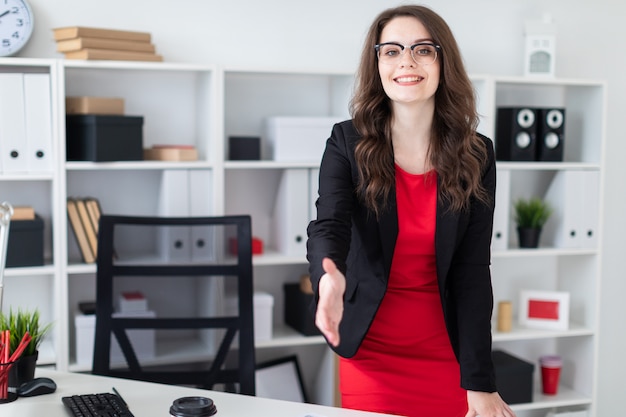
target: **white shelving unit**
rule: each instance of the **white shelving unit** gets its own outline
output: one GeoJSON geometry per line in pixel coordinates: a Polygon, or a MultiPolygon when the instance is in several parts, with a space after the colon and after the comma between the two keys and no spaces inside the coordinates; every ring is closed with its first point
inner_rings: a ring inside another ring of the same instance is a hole
{"type": "MultiPolygon", "coordinates": [[[[95,298],[95,265],[82,263],[74,237],[67,220],[65,202],[68,197],[98,197],[105,214],[161,215],[164,201],[177,201],[176,210],[193,213],[192,201],[175,199],[176,190],[165,188],[166,179],[172,172],[203,175],[204,181],[190,187],[191,179],[180,187],[189,193],[206,195],[211,207],[198,215],[251,214],[254,234],[265,242],[264,253],[253,257],[255,289],[274,295],[273,339],[257,343],[259,360],[292,353],[298,353],[309,395],[316,403],[333,404],[332,362],[322,336],[303,336],[283,323],[283,284],[297,282],[308,270],[304,252],[287,254],[277,248],[273,234],[272,217],[281,177],[289,170],[304,171],[314,179],[319,157],[304,162],[272,162],[264,145],[260,161],[228,161],[228,136],[257,136],[264,139],[264,119],[274,116],[329,116],[348,118],[348,106],[353,84],[353,74],[328,71],[324,73],[260,70],[184,64],[90,61],[41,60],[0,58],[0,72],[48,72],[51,76],[54,149],[57,163],[50,174],[0,174],[0,192],[4,201],[33,205],[45,221],[45,266],[6,269],[5,306],[35,306],[41,309],[43,320],[55,322],[51,337],[43,344],[39,363],[53,365],[62,370],[89,371],[89,366],[76,364],[74,348],[74,319],[79,301],[95,298]],[[193,144],[199,149],[198,162],[65,162],[65,97],[80,95],[120,97],[125,100],[127,115],[144,115],[144,148],[156,144],[193,144]]],[[[539,249],[518,249],[512,217],[504,213],[507,242],[493,251],[492,268],[495,301],[512,300],[516,314],[520,289],[570,292],[571,302],[569,330],[533,330],[516,325],[509,333],[494,332],[494,346],[536,364],[534,401],[513,406],[519,416],[544,416],[548,409],[570,406],[586,407],[593,416],[596,409],[598,317],[602,250],[599,243],[584,247],[561,247],[546,230],[539,249]],[[541,396],[538,357],[547,353],[559,353],[565,360],[558,396],[541,396]]],[[[477,92],[481,132],[494,139],[496,107],[503,106],[565,107],[566,113],[564,162],[497,162],[498,173],[507,180],[498,182],[499,187],[509,186],[511,200],[521,196],[544,196],[559,173],[573,171],[596,172],[601,214],[605,133],[604,123],[606,87],[603,82],[583,80],[545,80],[479,75],[471,77],[477,92]]],[[[158,339],[155,365],[200,361],[211,355],[211,349],[192,333],[184,340],[158,339]]],[[[195,283],[187,283],[190,302],[178,312],[201,309],[214,294],[215,288],[196,291],[195,283]]],[[[158,304],[167,288],[150,288],[147,295],[158,304]]],[[[597,234],[601,234],[602,215],[597,214],[597,234]]],[[[306,221],[300,232],[306,237],[306,221]]],[[[496,210],[510,210],[499,205],[496,210]]]]}
{"type": "Polygon", "coordinates": [[[563,162],[497,162],[497,170],[502,180],[497,187],[509,187],[511,202],[521,197],[539,197],[548,199],[552,205],[565,205],[565,212],[555,212],[543,231],[539,249],[519,249],[512,214],[498,217],[498,210],[512,211],[511,206],[496,207],[496,218],[507,219],[508,237],[505,247],[493,251],[492,270],[495,302],[509,300],[513,302],[515,321],[519,318],[519,291],[532,290],[567,292],[570,296],[569,325],[567,330],[533,330],[516,324],[511,332],[503,333],[494,330],[494,348],[505,350],[535,365],[533,402],[512,406],[520,416],[544,416],[548,409],[572,406],[586,408],[590,415],[595,415],[596,403],[599,301],[601,274],[601,244],[605,133],[604,120],[606,88],[605,83],[582,80],[531,80],[523,78],[497,77],[490,82],[482,80],[484,89],[495,93],[488,101],[494,104],[484,119],[495,120],[495,108],[502,106],[539,107],[563,107],[566,111],[565,137],[563,162]],[[545,354],[560,354],[564,360],[558,396],[541,395],[539,357],[545,354]],[[558,238],[558,226],[572,219],[569,215],[586,201],[591,200],[596,206],[589,219],[577,213],[576,225],[578,236],[586,235],[588,222],[593,225],[591,234],[575,245],[558,238]],[[590,173],[594,183],[589,193],[583,192],[581,183],[572,190],[563,189],[551,194],[560,184],[556,178],[574,172],[590,173]],[[566,201],[554,201],[554,194],[566,201]]]}

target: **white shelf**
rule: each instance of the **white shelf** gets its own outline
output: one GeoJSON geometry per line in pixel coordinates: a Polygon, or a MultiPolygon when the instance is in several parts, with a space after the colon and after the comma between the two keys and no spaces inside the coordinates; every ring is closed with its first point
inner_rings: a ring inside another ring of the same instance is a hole
{"type": "Polygon", "coordinates": [[[493,332],[493,342],[502,342],[528,340],[549,339],[553,338],[576,337],[592,336],[596,334],[593,330],[581,325],[575,323],[571,323],[568,330],[552,330],[534,329],[522,327],[515,324],[510,332],[499,332],[494,329],[493,332]]]}
{"type": "Polygon", "coordinates": [[[552,171],[575,170],[599,170],[601,165],[594,163],[572,162],[520,162],[498,161],[496,163],[497,169],[502,169],[518,171],[552,171]]]}
{"type": "Polygon", "coordinates": [[[540,247],[538,248],[523,248],[503,250],[495,250],[491,253],[493,258],[515,258],[538,257],[550,257],[573,256],[599,255],[599,249],[595,248],[554,248],[540,247]]]}
{"type": "Polygon", "coordinates": [[[51,181],[55,178],[53,173],[11,173],[13,174],[0,173],[0,181],[51,181]]]}
{"type": "Polygon", "coordinates": [[[592,399],[588,396],[577,392],[565,386],[560,385],[556,395],[545,395],[536,389],[533,395],[533,401],[529,403],[514,404],[510,407],[516,412],[528,410],[535,410],[548,409],[556,407],[562,407],[584,405],[588,405],[592,403],[592,399]]]}
{"type": "Polygon", "coordinates": [[[167,161],[138,161],[116,162],[84,162],[66,162],[65,164],[67,171],[95,171],[118,170],[153,170],[176,169],[209,169],[213,168],[213,164],[203,161],[189,161],[183,162],[167,161]]]}
{"type": "Polygon", "coordinates": [[[276,265],[284,265],[291,264],[295,265],[300,264],[307,264],[307,261],[305,255],[297,256],[299,255],[288,255],[284,254],[274,251],[270,250],[266,250],[265,253],[257,255],[253,255],[253,265],[258,266],[265,265],[263,266],[276,265]]]}
{"type": "Polygon", "coordinates": [[[241,169],[276,169],[299,168],[307,169],[310,168],[317,168],[319,165],[319,161],[290,162],[286,161],[274,161],[264,160],[262,161],[225,161],[223,166],[227,169],[234,169],[232,170],[241,169]]]}
{"type": "Polygon", "coordinates": [[[17,277],[18,276],[26,277],[30,276],[53,275],[57,272],[54,266],[49,264],[42,266],[18,267],[5,268],[4,272],[4,276],[10,277],[13,276],[17,277]]]}
{"type": "Polygon", "coordinates": [[[289,327],[286,325],[274,325],[272,332],[273,332],[271,340],[261,341],[256,341],[254,345],[258,348],[267,348],[291,346],[320,345],[325,344],[325,340],[322,335],[312,336],[306,336],[289,327]]]}

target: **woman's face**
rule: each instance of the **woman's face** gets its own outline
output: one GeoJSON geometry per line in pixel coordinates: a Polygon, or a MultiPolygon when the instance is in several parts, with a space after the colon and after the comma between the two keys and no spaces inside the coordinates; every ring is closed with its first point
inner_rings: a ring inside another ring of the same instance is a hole
{"type": "Polygon", "coordinates": [[[424,26],[418,19],[406,16],[393,18],[383,29],[380,37],[379,44],[391,42],[405,46],[403,53],[390,63],[379,58],[378,65],[379,73],[384,90],[395,105],[425,104],[429,102],[434,105],[434,95],[439,85],[440,73],[440,56],[436,58],[434,62],[425,65],[416,63],[411,55],[410,46],[419,43],[434,43],[430,35],[424,26]]]}

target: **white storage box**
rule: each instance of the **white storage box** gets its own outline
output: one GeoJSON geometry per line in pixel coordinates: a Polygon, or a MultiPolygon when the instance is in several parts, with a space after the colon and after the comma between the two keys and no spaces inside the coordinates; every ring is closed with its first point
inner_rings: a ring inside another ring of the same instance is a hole
{"type": "MultiPolygon", "coordinates": [[[[254,327],[255,341],[264,341],[271,340],[272,336],[272,327],[274,298],[271,294],[263,292],[255,292],[253,296],[253,303],[254,327]]],[[[228,315],[237,315],[237,296],[228,296],[226,299],[226,309],[225,313],[228,315]]]]}
{"type": "MultiPolygon", "coordinates": [[[[76,339],[76,361],[78,365],[91,365],[93,358],[95,331],[95,315],[75,315],[76,339]]],[[[127,331],[130,340],[139,360],[151,359],[155,357],[155,330],[147,329],[134,329],[127,331]]],[[[112,335],[110,358],[112,364],[125,363],[123,355],[115,337],[112,335]]],[[[154,311],[143,311],[145,312],[125,313],[114,313],[113,317],[144,317],[153,318],[157,316],[154,311]]]]}
{"type": "Polygon", "coordinates": [[[269,149],[267,151],[273,160],[278,161],[321,161],[327,139],[330,137],[333,125],[345,119],[338,117],[271,117],[266,120],[266,132],[265,136],[266,144],[269,149]]]}
{"type": "Polygon", "coordinates": [[[130,292],[124,292],[118,295],[118,301],[117,310],[122,313],[126,313],[143,312],[148,311],[148,307],[147,300],[141,292],[135,291],[130,292]]]}

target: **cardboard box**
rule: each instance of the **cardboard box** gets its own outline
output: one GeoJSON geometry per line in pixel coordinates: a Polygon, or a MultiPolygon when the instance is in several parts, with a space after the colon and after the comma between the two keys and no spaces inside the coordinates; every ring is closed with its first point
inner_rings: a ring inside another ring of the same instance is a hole
{"type": "MultiPolygon", "coordinates": [[[[263,292],[255,292],[253,296],[254,326],[255,341],[264,341],[271,340],[273,332],[272,330],[274,297],[271,294],[263,292]]],[[[238,300],[236,296],[228,296],[226,299],[226,315],[236,315],[238,306],[237,302],[238,300]]]]}
{"type": "Polygon", "coordinates": [[[194,161],[198,159],[198,154],[197,149],[190,147],[177,147],[173,146],[171,147],[156,147],[144,149],[144,160],[178,161],[194,161]]]}
{"type": "Polygon", "coordinates": [[[497,390],[504,401],[508,404],[528,403],[532,402],[534,364],[528,362],[503,351],[497,350],[493,350],[492,355],[495,368],[497,390]]]}
{"type": "Polygon", "coordinates": [[[314,299],[314,295],[310,293],[306,293],[302,291],[300,283],[287,283],[283,285],[284,291],[284,319],[287,324],[304,335],[309,336],[317,335],[321,334],[319,330],[315,325],[314,318],[310,310],[310,306],[314,299]]]}
{"type": "MultiPolygon", "coordinates": [[[[91,365],[93,360],[96,315],[83,315],[77,314],[75,317],[76,338],[75,339],[76,361],[78,365],[91,365]]],[[[155,330],[151,329],[134,329],[127,331],[131,343],[139,360],[151,359],[155,357],[156,347],[156,337],[155,330]]],[[[110,357],[111,364],[121,364],[125,363],[124,357],[115,337],[112,334],[110,357]]],[[[146,312],[124,313],[114,313],[113,317],[142,317],[153,318],[157,316],[154,311],[144,311],[146,312]]]]}
{"type": "Polygon", "coordinates": [[[344,120],[338,117],[272,117],[267,119],[266,124],[266,132],[265,137],[271,159],[278,161],[320,161],[324,151],[327,139],[329,138],[334,124],[344,120]]]}
{"type": "Polygon", "coordinates": [[[66,120],[66,157],[68,161],[93,161],[97,162],[110,161],[120,161],[143,160],[143,117],[139,116],[86,115],[67,115],[66,120]]]}
{"type": "Polygon", "coordinates": [[[83,96],[78,97],[66,97],[65,103],[66,107],[66,114],[73,115],[78,114],[111,115],[124,115],[124,99],[119,98],[95,97],[83,96]]]}
{"type": "Polygon", "coordinates": [[[43,248],[44,244],[43,229],[44,231],[44,222],[38,215],[32,220],[18,220],[10,222],[5,265],[7,267],[40,266],[44,264],[43,248]]]}

